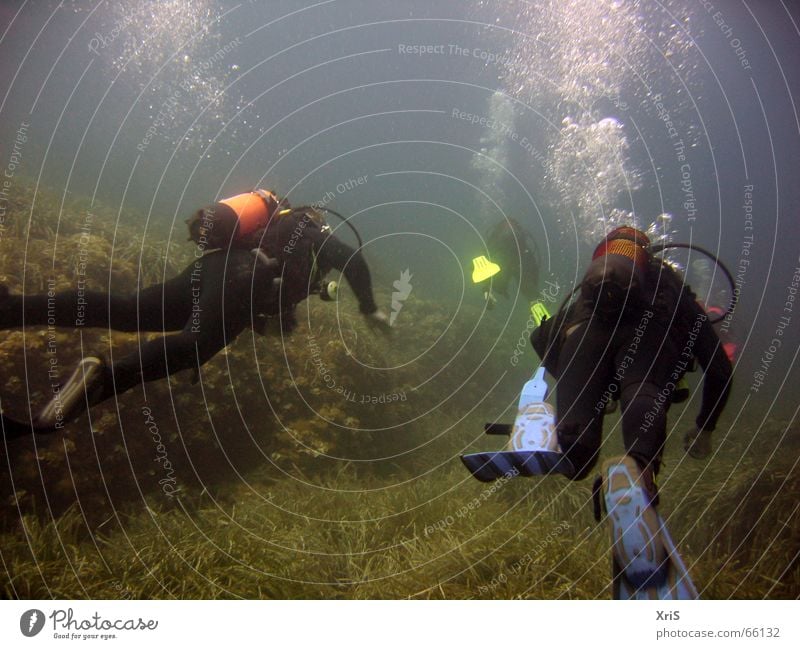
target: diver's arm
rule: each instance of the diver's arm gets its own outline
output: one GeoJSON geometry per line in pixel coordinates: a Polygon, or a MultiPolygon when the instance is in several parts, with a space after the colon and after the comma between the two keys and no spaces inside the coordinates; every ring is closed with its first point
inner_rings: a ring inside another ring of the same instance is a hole
{"type": "MultiPolygon", "coordinates": [[[[709,432],[713,431],[720,415],[727,401],[730,390],[732,375],[732,367],[719,339],[707,317],[701,325],[695,345],[694,352],[704,372],[703,391],[701,409],[696,421],[698,429],[709,432]]],[[[697,315],[704,315],[698,304],[694,303],[697,315]]]]}
{"type": "Polygon", "coordinates": [[[313,242],[318,252],[318,257],[323,267],[331,267],[342,271],[348,283],[357,297],[361,313],[366,315],[373,314],[378,309],[373,296],[370,273],[368,266],[361,252],[354,249],[334,236],[313,230],[309,230],[309,234],[317,239],[313,242]]]}

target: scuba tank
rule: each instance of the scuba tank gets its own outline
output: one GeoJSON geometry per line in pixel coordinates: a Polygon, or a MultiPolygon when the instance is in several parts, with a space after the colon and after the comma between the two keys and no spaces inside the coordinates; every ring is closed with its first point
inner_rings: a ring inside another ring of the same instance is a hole
{"type": "Polygon", "coordinates": [[[253,238],[256,233],[264,229],[285,201],[280,200],[273,191],[257,189],[253,191],[222,199],[209,206],[202,208],[186,221],[189,232],[189,240],[194,242],[203,250],[209,250],[231,246],[250,249],[254,243],[253,238]]]}
{"type": "Polygon", "coordinates": [[[611,231],[596,247],[592,256],[592,260],[581,281],[580,288],[583,298],[593,305],[594,312],[599,316],[609,320],[616,320],[623,311],[639,308],[646,299],[648,267],[651,261],[651,256],[647,250],[650,240],[645,234],[631,227],[624,226],[611,231]]]}
{"type": "Polygon", "coordinates": [[[646,234],[630,226],[622,226],[611,231],[594,250],[590,267],[582,280],[567,296],[558,311],[557,317],[564,312],[577,292],[581,291],[584,298],[606,310],[613,311],[612,307],[618,307],[626,302],[629,293],[633,291],[635,299],[644,286],[648,266],[652,263],[667,264],[664,260],[656,256],[663,252],[672,249],[688,249],[706,256],[721,270],[731,287],[731,299],[727,308],[716,313],[708,313],[710,323],[715,324],[727,317],[735,307],[734,281],[730,271],[718,257],[706,249],[695,244],[679,243],[660,243],[653,246],[646,234]],[[619,263],[622,258],[627,258],[627,262],[619,263]]]}

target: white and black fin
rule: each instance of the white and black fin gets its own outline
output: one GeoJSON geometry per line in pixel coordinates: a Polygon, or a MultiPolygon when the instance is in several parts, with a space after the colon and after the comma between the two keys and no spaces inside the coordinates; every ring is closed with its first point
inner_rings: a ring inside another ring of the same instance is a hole
{"type": "Polygon", "coordinates": [[[630,455],[604,462],[602,473],[602,505],[606,513],[611,536],[612,548],[613,595],[615,599],[698,599],[698,593],[678,553],[662,519],[653,505],[651,497],[642,483],[639,467],[630,455]]]}
{"type": "Polygon", "coordinates": [[[475,478],[484,482],[489,482],[503,477],[516,476],[539,476],[558,473],[568,476],[574,475],[574,468],[571,463],[562,453],[542,450],[523,450],[515,451],[484,452],[462,455],[461,460],[475,478]]]}
{"type": "Polygon", "coordinates": [[[106,370],[104,361],[97,357],[87,357],[82,359],[73,373],[67,381],[61,385],[59,390],[45,407],[39,413],[34,421],[34,428],[41,431],[53,430],[72,420],[90,405],[94,403],[102,390],[105,379],[106,370]]]}

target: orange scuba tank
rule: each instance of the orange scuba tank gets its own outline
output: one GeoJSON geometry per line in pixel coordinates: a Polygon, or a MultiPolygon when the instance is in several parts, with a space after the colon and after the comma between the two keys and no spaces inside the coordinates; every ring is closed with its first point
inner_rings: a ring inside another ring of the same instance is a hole
{"type": "Polygon", "coordinates": [[[218,201],[228,206],[236,213],[238,220],[238,232],[240,236],[246,236],[258,230],[267,226],[279,202],[276,195],[270,191],[261,189],[237,195],[218,201]]]}
{"type": "Polygon", "coordinates": [[[196,212],[187,222],[189,230],[189,239],[196,243],[203,249],[223,248],[231,245],[245,247],[252,247],[252,236],[265,228],[281,206],[286,206],[285,202],[281,202],[274,192],[258,189],[251,192],[242,193],[219,201],[196,212]]]}

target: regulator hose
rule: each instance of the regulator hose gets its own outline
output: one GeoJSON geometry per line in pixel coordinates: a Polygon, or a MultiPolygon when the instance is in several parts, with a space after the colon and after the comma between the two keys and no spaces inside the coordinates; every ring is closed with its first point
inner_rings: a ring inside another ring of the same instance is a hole
{"type": "Polygon", "coordinates": [[[735,284],[732,276],[730,272],[723,262],[715,255],[709,251],[701,247],[694,244],[680,243],[667,243],[663,244],[658,244],[647,248],[651,254],[656,254],[668,249],[687,249],[696,251],[708,257],[720,268],[730,284],[731,290],[731,300],[725,312],[713,319],[709,318],[710,324],[715,324],[725,319],[728,315],[732,313],[736,303],[735,290],[735,284]]]}
{"type": "Polygon", "coordinates": [[[293,212],[296,211],[300,212],[308,210],[313,210],[330,213],[339,218],[354,234],[359,244],[358,249],[363,248],[363,241],[358,231],[350,222],[348,217],[345,217],[339,213],[327,207],[319,207],[311,205],[304,206],[291,208],[293,212]]]}

